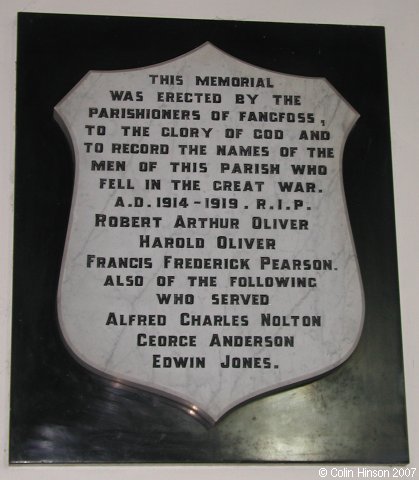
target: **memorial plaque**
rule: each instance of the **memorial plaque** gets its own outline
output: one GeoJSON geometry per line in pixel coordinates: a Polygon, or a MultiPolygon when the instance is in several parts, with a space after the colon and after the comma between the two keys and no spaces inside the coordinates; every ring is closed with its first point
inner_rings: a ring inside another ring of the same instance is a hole
{"type": "Polygon", "coordinates": [[[392,186],[384,38],[383,28],[36,14],[19,15],[18,59],[13,329],[10,440],[11,463],[256,462],[352,462],[387,463],[408,461],[392,186]]]}
{"type": "Polygon", "coordinates": [[[363,321],[362,289],[345,205],[341,164],[344,142],[358,115],[325,79],[296,77],[262,69],[238,60],[208,43],[171,61],[141,69],[112,72],[90,72],[55,109],[74,146],[76,169],[74,195],[59,290],[59,320],[67,346],[82,363],[110,377],[171,396],[189,405],[191,412],[217,420],[231,408],[254,396],[319,376],[345,361],[358,343],[363,321]]]}

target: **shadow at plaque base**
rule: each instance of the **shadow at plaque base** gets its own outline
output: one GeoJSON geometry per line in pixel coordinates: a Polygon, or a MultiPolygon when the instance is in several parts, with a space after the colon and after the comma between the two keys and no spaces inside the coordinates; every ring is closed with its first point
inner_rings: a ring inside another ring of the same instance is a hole
{"type": "MultiPolygon", "coordinates": [[[[285,455],[283,459],[274,458],[258,458],[261,448],[247,451],[251,442],[242,443],[246,436],[240,433],[235,426],[234,417],[247,406],[251,407],[248,411],[263,410],[263,405],[257,406],[259,401],[274,401],[281,393],[298,391],[298,387],[314,388],[318,380],[342,369],[341,365],[330,372],[309,380],[257,396],[242,403],[231,409],[216,422],[185,404],[159,394],[109,379],[90,371],[85,373],[91,380],[90,388],[85,388],[87,403],[79,406],[78,420],[59,424],[45,422],[41,425],[33,425],[31,433],[23,432],[19,451],[24,452],[22,460],[15,458],[13,463],[52,463],[57,464],[90,463],[153,463],[157,462],[178,463],[219,463],[292,462],[299,461],[285,455]],[[237,435],[242,438],[238,443],[237,435]]],[[[289,431],[279,443],[282,449],[287,442],[289,431]]],[[[251,419],[254,423],[258,419],[253,415],[251,419]]],[[[310,459],[301,461],[319,461],[310,459]]]]}

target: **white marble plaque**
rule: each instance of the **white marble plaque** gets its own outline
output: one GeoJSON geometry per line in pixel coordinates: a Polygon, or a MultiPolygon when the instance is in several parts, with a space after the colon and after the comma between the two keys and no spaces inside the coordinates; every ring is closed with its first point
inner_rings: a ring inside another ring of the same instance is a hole
{"type": "Polygon", "coordinates": [[[84,365],[118,381],[160,393],[188,405],[191,413],[204,415],[215,421],[238,404],[259,395],[314,378],[338,366],[351,355],[360,337],[363,321],[363,293],[346,207],[342,179],[342,158],[345,141],[358,115],[325,79],[285,75],[254,66],[232,57],[208,43],[195,50],[165,63],[134,70],[89,72],[56,107],[57,118],[69,136],[75,159],[75,185],[58,295],[60,329],[70,350],[84,365]]]}

